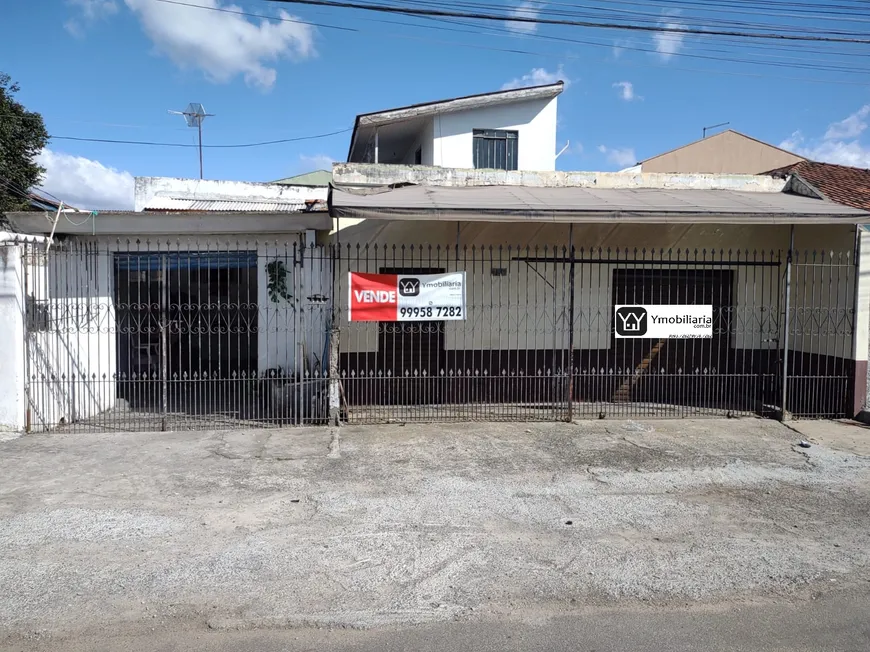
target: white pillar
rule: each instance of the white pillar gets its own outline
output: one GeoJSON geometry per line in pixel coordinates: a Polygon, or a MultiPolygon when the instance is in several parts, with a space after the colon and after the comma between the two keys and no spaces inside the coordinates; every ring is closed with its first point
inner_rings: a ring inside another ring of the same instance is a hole
{"type": "Polygon", "coordinates": [[[870,231],[859,225],[857,229],[856,239],[855,294],[852,357],[854,361],[854,389],[853,416],[859,414],[867,405],[867,395],[868,348],[870,348],[870,231]]]}
{"type": "Polygon", "coordinates": [[[3,345],[0,349],[0,425],[0,431],[11,431],[18,432],[25,429],[25,410],[24,329],[25,311],[23,273],[21,255],[22,249],[21,245],[5,244],[0,240],[0,341],[3,345]]]}

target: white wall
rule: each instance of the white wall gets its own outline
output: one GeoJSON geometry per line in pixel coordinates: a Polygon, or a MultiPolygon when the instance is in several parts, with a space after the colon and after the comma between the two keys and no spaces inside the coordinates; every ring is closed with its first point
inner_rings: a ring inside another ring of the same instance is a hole
{"type": "Polygon", "coordinates": [[[89,418],[113,407],[116,401],[115,371],[116,343],[114,332],[115,315],[109,261],[94,250],[65,252],[56,247],[48,253],[41,247],[29,247],[23,261],[25,301],[30,305],[30,316],[26,319],[27,337],[26,381],[28,388],[27,407],[30,411],[30,427],[37,430],[89,418]]]}
{"type": "Polygon", "coordinates": [[[269,201],[302,202],[306,200],[327,200],[328,188],[234,181],[207,180],[163,177],[136,177],[134,195],[134,211],[142,211],[155,197],[167,197],[183,199],[246,201],[269,201]]]}
{"type": "MultiPolygon", "coordinates": [[[[518,131],[518,169],[533,171],[555,171],[557,97],[543,100],[533,100],[439,115],[434,117],[433,130],[433,153],[431,165],[455,168],[473,168],[473,129],[490,129],[518,131]]],[[[425,148],[423,165],[428,164],[425,148]]]]}
{"type": "Polygon", "coordinates": [[[0,431],[22,431],[25,425],[24,376],[24,333],[23,329],[24,315],[21,257],[21,248],[17,245],[0,243],[0,344],[0,423],[0,431]]]}

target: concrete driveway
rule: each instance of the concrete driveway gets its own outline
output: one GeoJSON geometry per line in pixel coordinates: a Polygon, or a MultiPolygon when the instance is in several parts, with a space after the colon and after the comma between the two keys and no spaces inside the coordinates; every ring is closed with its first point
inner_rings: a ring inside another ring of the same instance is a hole
{"type": "MultiPolygon", "coordinates": [[[[313,642],[313,628],[332,627],[352,638],[356,629],[393,635],[409,626],[478,632],[484,641],[493,639],[486,627],[507,622],[560,623],[628,609],[639,619],[738,609],[746,603],[811,608],[814,600],[870,604],[870,431],[857,424],[800,421],[788,427],[771,421],[749,420],[600,421],[571,424],[469,424],[208,433],[32,435],[0,443],[0,644],[13,649],[94,649],[110,635],[139,640],[144,650],[160,641],[180,641],[176,634],[281,632],[282,649],[296,649],[284,638],[313,642]]],[[[863,619],[856,619],[854,635],[861,637],[863,619]]]]}

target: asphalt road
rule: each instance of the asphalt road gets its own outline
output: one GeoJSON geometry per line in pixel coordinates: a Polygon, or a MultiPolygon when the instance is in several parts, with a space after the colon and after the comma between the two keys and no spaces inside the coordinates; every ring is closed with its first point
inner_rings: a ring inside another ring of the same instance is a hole
{"type": "Polygon", "coordinates": [[[15,651],[64,652],[106,652],[124,649],[129,652],[164,652],[187,650],[209,652],[307,652],[331,650],[339,652],[457,651],[498,652],[544,650],[551,652],[783,652],[866,652],[870,647],[870,585],[864,588],[798,602],[754,602],[699,608],[589,608],[519,611],[509,617],[402,628],[365,630],[327,629],[260,630],[250,631],[213,631],[201,626],[169,628],[154,632],[61,639],[48,642],[29,642],[8,648],[15,651]]]}
{"type": "Polygon", "coordinates": [[[92,651],[449,650],[870,650],[870,440],[867,429],[852,423],[741,420],[600,421],[571,424],[454,424],[363,427],[198,433],[97,433],[32,435],[0,442],[0,650],[92,651]]]}

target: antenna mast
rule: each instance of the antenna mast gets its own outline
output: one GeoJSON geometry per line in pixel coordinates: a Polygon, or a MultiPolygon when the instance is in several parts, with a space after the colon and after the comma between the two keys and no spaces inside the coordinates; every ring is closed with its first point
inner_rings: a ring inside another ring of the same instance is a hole
{"type": "Polygon", "coordinates": [[[708,130],[714,129],[720,127],[725,126],[730,124],[730,122],[724,122],[718,124],[706,127],[703,128],[702,133],[702,138],[706,138],[706,134],[708,130]]]}
{"type": "Polygon", "coordinates": [[[206,117],[213,117],[215,114],[208,114],[201,103],[189,103],[187,107],[184,111],[179,111],[169,110],[169,113],[184,116],[188,127],[196,127],[198,131],[199,167],[200,169],[200,179],[203,179],[202,133],[202,123],[206,117]]]}

